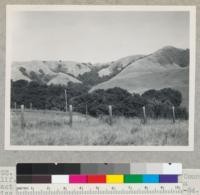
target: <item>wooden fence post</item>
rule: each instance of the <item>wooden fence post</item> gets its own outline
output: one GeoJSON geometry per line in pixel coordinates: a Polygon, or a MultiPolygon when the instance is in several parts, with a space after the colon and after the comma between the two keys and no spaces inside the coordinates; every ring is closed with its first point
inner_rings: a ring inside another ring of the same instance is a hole
{"type": "Polygon", "coordinates": [[[67,90],[66,89],[64,90],[65,94],[65,107],[66,113],[68,111],[68,107],[67,96],[67,90]]]}
{"type": "Polygon", "coordinates": [[[30,110],[32,110],[32,103],[30,103],[30,110]]]}
{"type": "Polygon", "coordinates": [[[23,131],[26,125],[25,123],[24,112],[24,105],[21,105],[21,128],[23,131]]]}
{"type": "Polygon", "coordinates": [[[113,120],[112,119],[112,106],[110,105],[108,106],[109,110],[109,123],[112,127],[113,120]]]}
{"type": "Polygon", "coordinates": [[[72,105],[69,105],[69,126],[72,127],[73,119],[73,109],[72,105]]]}
{"type": "Polygon", "coordinates": [[[175,108],[176,107],[172,106],[172,118],[174,124],[175,122],[175,108]]]}
{"type": "Polygon", "coordinates": [[[85,111],[86,119],[88,119],[88,105],[86,103],[86,110],[85,111]]]}
{"type": "Polygon", "coordinates": [[[147,120],[146,115],[146,111],[145,106],[142,107],[143,111],[143,123],[146,124],[147,120]]]}

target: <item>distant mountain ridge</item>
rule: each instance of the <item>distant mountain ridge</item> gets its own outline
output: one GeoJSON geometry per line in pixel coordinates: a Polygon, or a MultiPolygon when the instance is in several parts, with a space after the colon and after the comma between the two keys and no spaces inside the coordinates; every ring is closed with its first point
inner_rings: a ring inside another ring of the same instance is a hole
{"type": "Polygon", "coordinates": [[[39,61],[17,62],[13,62],[12,67],[11,79],[14,81],[19,80],[35,81],[49,85],[53,84],[56,85],[67,85],[69,82],[85,84],[86,79],[88,84],[89,82],[92,91],[99,89],[106,89],[114,87],[120,87],[127,90],[132,93],[141,93],[150,89],[159,89],[168,87],[180,90],[182,94],[184,104],[188,103],[189,73],[189,49],[181,49],[170,46],[166,46],[148,55],[134,55],[125,57],[112,62],[95,64],[89,63],[83,63],[72,61],[39,61]]]}
{"type": "Polygon", "coordinates": [[[12,80],[16,81],[22,79],[30,81],[30,80],[48,84],[56,84],[67,85],[69,81],[77,83],[81,83],[82,82],[75,78],[81,74],[91,71],[91,64],[83,63],[79,63],[71,61],[38,61],[34,60],[36,61],[15,62],[13,63],[12,68],[12,80]],[[63,82],[61,79],[62,77],[64,80],[63,82]]]}

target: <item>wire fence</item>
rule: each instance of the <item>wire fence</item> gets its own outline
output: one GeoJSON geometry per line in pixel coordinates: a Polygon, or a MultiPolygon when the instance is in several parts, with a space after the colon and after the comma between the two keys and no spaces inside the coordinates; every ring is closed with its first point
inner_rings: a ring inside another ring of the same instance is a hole
{"type": "MultiPolygon", "coordinates": [[[[28,112],[34,112],[38,113],[39,111],[44,113],[44,114],[48,112],[64,115],[67,113],[68,119],[68,124],[71,128],[73,126],[74,120],[73,121],[74,115],[74,107],[71,105],[66,106],[66,110],[65,111],[49,110],[38,110],[33,107],[32,103],[30,103],[30,107],[26,109],[24,105],[20,105],[20,109],[15,102],[15,107],[11,110],[14,112],[19,114],[20,115],[20,119],[21,129],[24,130],[26,126],[26,120],[25,113],[28,112]]],[[[108,117],[106,121],[111,127],[114,123],[114,122],[113,118],[115,117],[113,114],[113,106],[111,105],[107,105],[107,109],[108,117]]],[[[140,117],[141,121],[141,125],[142,123],[144,125],[148,123],[148,118],[146,112],[146,108],[144,105],[141,110],[142,112],[142,116],[140,117]]],[[[173,124],[176,123],[175,107],[173,105],[171,108],[171,119],[173,124]]],[[[86,103],[85,108],[85,113],[84,115],[87,120],[89,120],[88,113],[88,107],[86,103]]]]}

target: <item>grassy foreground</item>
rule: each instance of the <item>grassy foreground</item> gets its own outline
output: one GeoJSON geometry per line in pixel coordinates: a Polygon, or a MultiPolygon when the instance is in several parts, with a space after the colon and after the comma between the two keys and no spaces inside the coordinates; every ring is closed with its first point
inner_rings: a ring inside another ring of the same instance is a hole
{"type": "Polygon", "coordinates": [[[21,129],[20,118],[20,114],[18,111],[12,112],[11,117],[11,145],[123,145],[144,146],[148,145],[152,146],[169,145],[184,146],[188,145],[188,121],[180,120],[173,124],[171,120],[160,119],[156,120],[149,119],[146,125],[141,124],[141,120],[137,118],[128,118],[121,117],[113,119],[113,125],[109,126],[105,119],[98,119],[90,117],[87,119],[82,115],[75,113],[73,119],[73,126],[69,127],[68,123],[69,119],[67,113],[54,111],[29,111],[25,112],[25,116],[26,126],[24,130],[21,129]]]}

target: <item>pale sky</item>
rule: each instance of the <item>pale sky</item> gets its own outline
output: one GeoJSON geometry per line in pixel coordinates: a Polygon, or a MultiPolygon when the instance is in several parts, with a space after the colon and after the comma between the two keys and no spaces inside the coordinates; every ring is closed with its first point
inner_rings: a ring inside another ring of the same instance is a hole
{"type": "Polygon", "coordinates": [[[99,12],[95,11],[32,11],[27,12],[21,11],[16,11],[12,16],[12,54],[12,60],[16,61],[43,60],[69,60],[83,62],[105,62],[120,59],[118,58],[136,54],[149,54],[165,46],[174,46],[180,48],[189,48],[189,12],[175,12],[125,11],[113,11],[109,12],[103,11],[99,12]]]}

